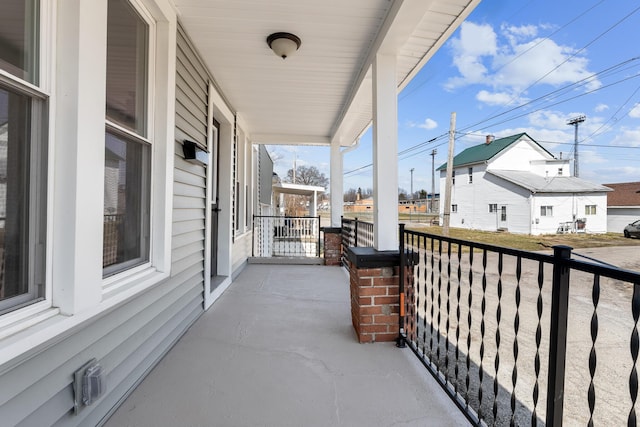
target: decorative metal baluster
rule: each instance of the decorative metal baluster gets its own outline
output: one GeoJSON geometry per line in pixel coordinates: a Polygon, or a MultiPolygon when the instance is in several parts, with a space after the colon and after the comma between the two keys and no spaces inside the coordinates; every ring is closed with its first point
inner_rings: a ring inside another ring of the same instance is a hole
{"type": "Polygon", "coordinates": [[[438,363],[436,366],[438,372],[440,372],[440,339],[441,335],[440,330],[441,321],[442,301],[441,297],[442,283],[442,245],[444,241],[440,240],[438,250],[438,272],[439,270],[438,280],[437,310],[436,336],[437,336],[436,356],[436,360],[438,363]]]}
{"type": "Polygon", "coordinates": [[[450,301],[451,279],[451,248],[452,244],[448,241],[447,248],[447,278],[446,299],[447,297],[446,306],[446,318],[444,339],[445,349],[445,383],[449,382],[449,339],[450,317],[450,301]]]}
{"type": "MultiPolygon", "coordinates": [[[[429,257],[428,254],[429,253],[428,244],[429,241],[425,235],[424,245],[425,247],[425,251],[423,260],[424,264],[423,279],[424,284],[423,289],[423,312],[422,321],[423,325],[422,346],[422,352],[423,356],[426,355],[427,327],[428,297],[428,290],[427,286],[428,282],[428,267],[429,265],[428,261],[429,257]]],[[[419,309],[419,305],[416,305],[417,309],[419,309]]]]}
{"type": "MultiPolygon", "coordinates": [[[[412,307],[419,307],[420,301],[421,286],[420,279],[420,263],[418,258],[418,261],[413,272],[412,280],[416,285],[414,289],[412,300],[412,307]]],[[[419,330],[418,332],[419,324],[418,311],[416,308],[414,316],[415,314],[416,341],[419,336],[419,330]]],[[[418,237],[418,257],[420,254],[420,237],[418,237]]],[[[415,256],[413,253],[413,238],[412,240],[412,257],[411,262],[413,262],[413,256],[415,256]]],[[[416,342],[416,348],[419,348],[419,342],[416,342]]]]}
{"type": "Polygon", "coordinates": [[[457,256],[458,260],[457,277],[456,304],[456,331],[455,335],[456,339],[455,346],[455,363],[454,370],[455,376],[454,389],[457,395],[459,388],[459,353],[460,322],[461,312],[460,308],[461,292],[461,279],[462,275],[461,264],[462,250],[462,246],[459,242],[458,247],[457,256]]]}
{"type": "Polygon", "coordinates": [[[540,260],[538,271],[538,282],[539,292],[537,300],[537,310],[538,322],[536,330],[536,350],[534,362],[535,378],[535,382],[533,392],[533,409],[531,417],[531,424],[533,427],[537,426],[537,406],[539,398],[539,385],[540,363],[540,348],[542,333],[541,321],[543,309],[542,290],[544,278],[544,263],[540,260]]]}
{"type": "Polygon", "coordinates": [[[494,364],[495,370],[495,374],[493,386],[494,398],[492,411],[493,415],[494,424],[496,423],[498,407],[498,392],[499,388],[498,379],[500,356],[500,343],[501,339],[500,334],[501,308],[502,286],[503,256],[504,255],[500,251],[498,261],[498,273],[497,292],[498,300],[496,312],[496,332],[495,336],[496,342],[496,354],[494,364]]]}
{"type": "Polygon", "coordinates": [[[479,373],[478,371],[479,381],[479,385],[478,398],[479,402],[478,407],[478,416],[479,420],[482,420],[483,414],[482,401],[483,403],[483,389],[484,369],[483,365],[484,359],[485,343],[484,345],[485,329],[486,296],[487,279],[486,275],[487,257],[487,250],[483,248],[482,269],[482,289],[481,312],[481,318],[480,329],[481,333],[480,356],[479,373]]]}
{"type": "Polygon", "coordinates": [[[595,405],[595,394],[594,379],[597,363],[596,351],[595,346],[598,333],[598,322],[597,309],[600,293],[600,276],[596,274],[594,277],[592,292],[592,299],[594,310],[591,319],[591,333],[592,345],[589,357],[589,361],[590,383],[588,391],[588,401],[590,412],[590,416],[588,424],[589,427],[594,427],[593,416],[595,405]]]}
{"type": "MultiPolygon", "coordinates": [[[[431,282],[428,281],[428,274],[425,270],[424,305],[423,310],[424,313],[423,318],[423,355],[426,355],[427,341],[427,325],[428,312],[429,297],[427,285],[429,283],[433,283],[434,272],[433,269],[433,253],[434,241],[432,237],[430,240],[430,248],[429,250],[431,254],[431,282]]],[[[425,254],[425,267],[429,267],[429,258],[428,254],[425,254]]]]}
{"type": "MultiPolygon", "coordinates": [[[[432,254],[431,263],[432,271],[430,281],[430,288],[431,320],[430,324],[429,347],[429,357],[430,361],[433,361],[433,329],[434,331],[433,325],[435,317],[434,307],[435,305],[435,275],[434,271],[435,253],[435,247],[432,246],[432,254]]],[[[441,241],[439,240],[439,244],[441,245],[441,241]]],[[[426,317],[426,311],[425,313],[425,319],[426,317]]]]}
{"type": "Polygon", "coordinates": [[[637,362],[640,344],[640,338],[638,330],[638,321],[640,317],[640,283],[634,283],[632,302],[632,311],[634,322],[634,327],[631,336],[630,348],[633,362],[633,366],[629,380],[629,387],[632,406],[628,418],[628,426],[633,427],[637,426],[636,411],[635,407],[638,393],[638,383],[637,362]]]}
{"type": "Polygon", "coordinates": [[[474,250],[473,246],[469,246],[469,280],[468,303],[468,308],[467,321],[468,325],[467,346],[466,358],[465,395],[465,405],[468,410],[469,403],[470,369],[471,361],[470,354],[472,327],[472,310],[473,270],[473,260],[474,250]]]}
{"type": "Polygon", "coordinates": [[[514,320],[514,333],[513,354],[514,358],[512,374],[512,383],[513,389],[512,389],[510,405],[511,405],[511,415],[510,426],[515,427],[516,397],[516,387],[518,374],[517,365],[519,348],[518,347],[518,337],[520,318],[519,313],[519,309],[521,298],[520,282],[521,278],[521,256],[518,255],[516,265],[516,285],[515,298],[516,310],[514,320]]]}

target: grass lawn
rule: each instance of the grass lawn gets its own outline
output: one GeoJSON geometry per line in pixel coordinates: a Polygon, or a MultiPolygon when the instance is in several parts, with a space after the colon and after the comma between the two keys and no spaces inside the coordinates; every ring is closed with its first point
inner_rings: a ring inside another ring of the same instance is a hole
{"type": "MultiPolygon", "coordinates": [[[[640,239],[634,239],[624,238],[621,233],[592,234],[552,234],[535,236],[516,234],[505,232],[492,232],[471,230],[456,228],[450,228],[449,237],[465,240],[524,250],[535,251],[549,249],[555,245],[566,245],[575,249],[612,246],[640,246],[640,239]]],[[[442,227],[436,226],[427,227],[416,224],[406,223],[405,228],[431,234],[442,236],[442,227]]]]}

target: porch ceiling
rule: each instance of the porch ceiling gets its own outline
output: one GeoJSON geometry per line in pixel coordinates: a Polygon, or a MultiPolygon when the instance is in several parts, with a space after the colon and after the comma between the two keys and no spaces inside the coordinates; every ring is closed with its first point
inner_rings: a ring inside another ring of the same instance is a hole
{"type": "Polygon", "coordinates": [[[215,84],[226,99],[231,110],[237,112],[244,122],[247,133],[254,143],[285,144],[329,144],[336,140],[345,146],[350,145],[368,127],[372,116],[371,65],[375,52],[394,54],[398,57],[397,76],[398,91],[403,88],[481,0],[284,0],[272,1],[250,0],[174,0],[181,22],[214,77],[215,84]],[[302,44],[298,52],[284,60],[276,56],[266,44],[268,34],[282,31],[294,33],[301,38],[302,44]]]}

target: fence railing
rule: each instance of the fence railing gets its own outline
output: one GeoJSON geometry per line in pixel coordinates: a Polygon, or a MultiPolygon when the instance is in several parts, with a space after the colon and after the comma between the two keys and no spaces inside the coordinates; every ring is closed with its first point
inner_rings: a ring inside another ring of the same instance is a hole
{"type": "Polygon", "coordinates": [[[348,219],[343,217],[341,220],[342,226],[342,242],[345,247],[372,247],[374,243],[374,223],[362,221],[357,218],[353,219],[348,219]]]}
{"type": "Polygon", "coordinates": [[[640,343],[638,324],[640,316],[640,274],[619,268],[571,259],[571,247],[556,246],[552,255],[515,250],[406,230],[400,226],[401,276],[401,293],[404,299],[400,324],[402,329],[399,345],[407,344],[474,425],[572,425],[637,425],[638,372],[637,365],[640,343]]]}
{"type": "Polygon", "coordinates": [[[373,223],[358,220],[358,218],[350,219],[342,217],[341,219],[342,247],[342,260],[344,266],[345,249],[348,247],[373,247],[374,243],[374,227],[373,223]]]}
{"type": "Polygon", "coordinates": [[[321,248],[320,227],[320,217],[294,217],[272,216],[259,216],[253,215],[253,233],[252,256],[257,257],[319,257],[321,248]]]}

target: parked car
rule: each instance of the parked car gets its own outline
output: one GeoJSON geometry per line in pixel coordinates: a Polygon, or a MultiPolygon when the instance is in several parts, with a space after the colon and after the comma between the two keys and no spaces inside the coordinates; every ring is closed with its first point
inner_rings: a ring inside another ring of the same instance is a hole
{"type": "Polygon", "coordinates": [[[628,238],[631,237],[639,237],[640,239],[640,220],[638,220],[628,225],[624,228],[624,236],[628,238]]]}

